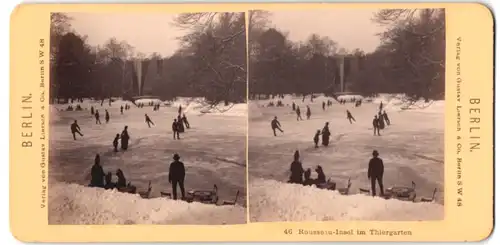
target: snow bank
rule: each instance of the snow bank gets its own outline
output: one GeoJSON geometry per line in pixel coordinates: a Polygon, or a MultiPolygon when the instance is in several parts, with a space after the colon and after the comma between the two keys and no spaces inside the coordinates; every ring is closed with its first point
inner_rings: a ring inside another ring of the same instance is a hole
{"type": "Polygon", "coordinates": [[[202,225],[217,224],[237,224],[246,222],[246,209],[240,206],[217,206],[198,203],[189,203],[162,198],[148,199],[143,199],[136,195],[127,194],[114,191],[97,188],[91,188],[74,184],[54,183],[50,185],[49,202],[49,224],[92,224],[96,225],[101,224],[198,224],[202,225]]]}
{"type": "Polygon", "coordinates": [[[145,98],[143,99],[139,99],[135,100],[135,103],[138,104],[142,103],[143,104],[146,106],[150,104],[149,103],[153,102],[155,105],[158,104],[164,104],[164,102],[158,99],[149,99],[145,98]]]}
{"type": "Polygon", "coordinates": [[[314,187],[283,183],[273,180],[256,179],[249,184],[250,195],[249,199],[250,203],[250,218],[252,222],[291,221],[295,221],[364,220],[405,221],[436,220],[444,219],[444,206],[436,203],[414,203],[396,200],[387,200],[380,198],[357,194],[346,196],[341,195],[337,192],[318,189],[314,187]]]}

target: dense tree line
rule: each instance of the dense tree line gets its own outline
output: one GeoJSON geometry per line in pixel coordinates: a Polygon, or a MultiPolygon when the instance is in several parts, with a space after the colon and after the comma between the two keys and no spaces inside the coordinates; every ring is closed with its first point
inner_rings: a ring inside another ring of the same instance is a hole
{"type": "Polygon", "coordinates": [[[94,98],[123,97],[128,98],[139,95],[137,79],[129,79],[137,77],[138,71],[134,70],[134,60],[142,60],[142,77],[146,75],[149,66],[157,65],[157,75],[147,79],[148,89],[144,89],[146,95],[154,95],[168,100],[178,96],[199,97],[204,97],[214,105],[219,103],[242,102],[246,100],[246,47],[245,18],[244,13],[206,13],[184,14],[178,15],[171,24],[179,28],[185,29],[187,34],[178,38],[182,46],[171,57],[162,57],[156,53],[152,54],[148,57],[134,50],[132,46],[126,42],[111,38],[101,46],[94,47],[87,44],[86,37],[78,34],[71,27],[71,18],[61,13],[54,13],[51,17],[51,99],[65,99],[90,97],[94,98]]]}
{"type": "Polygon", "coordinates": [[[292,42],[287,38],[287,34],[282,31],[264,26],[260,26],[258,31],[249,32],[250,58],[250,95],[264,94],[273,95],[288,93],[304,94],[317,93],[324,93],[328,94],[339,90],[340,72],[340,57],[344,57],[343,68],[346,90],[367,95],[372,95],[378,93],[404,93],[411,99],[423,98],[428,99],[444,99],[445,49],[445,13],[443,9],[392,9],[378,11],[374,16],[373,21],[385,26],[386,30],[380,34],[381,43],[374,52],[366,54],[358,49],[349,52],[339,47],[337,43],[328,37],[322,37],[314,33],[304,42],[292,42]]]}

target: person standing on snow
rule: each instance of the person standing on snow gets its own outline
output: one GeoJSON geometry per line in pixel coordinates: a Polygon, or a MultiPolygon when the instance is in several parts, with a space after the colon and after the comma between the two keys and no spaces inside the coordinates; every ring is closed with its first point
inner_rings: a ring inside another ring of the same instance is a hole
{"type": "Polygon", "coordinates": [[[302,184],[303,182],[303,177],[304,169],[302,168],[302,164],[299,159],[300,157],[299,152],[297,149],[294,154],[294,161],[291,163],[290,168],[291,174],[289,182],[292,183],[298,184],[302,184]]]}
{"type": "Polygon", "coordinates": [[[95,162],[91,170],[91,181],[90,186],[93,187],[99,187],[104,188],[104,180],[105,174],[103,169],[101,165],[100,164],[100,155],[98,154],[96,154],[95,158],[95,162]]]}
{"type": "Polygon", "coordinates": [[[177,200],[177,185],[179,185],[181,192],[182,200],[186,199],[185,198],[184,179],[185,181],[185,170],[184,163],[180,161],[180,157],[178,154],[174,154],[173,159],[175,160],[170,164],[169,171],[169,175],[168,179],[172,186],[172,192],[174,201],[175,200],[177,200]]]}
{"type": "Polygon", "coordinates": [[[376,183],[377,181],[380,189],[381,195],[382,196],[384,196],[383,179],[384,169],[384,165],[382,159],[378,158],[379,154],[378,151],[374,150],[372,154],[373,158],[369,160],[368,173],[368,179],[372,180],[371,181],[371,184],[372,196],[376,196],[376,183]]]}

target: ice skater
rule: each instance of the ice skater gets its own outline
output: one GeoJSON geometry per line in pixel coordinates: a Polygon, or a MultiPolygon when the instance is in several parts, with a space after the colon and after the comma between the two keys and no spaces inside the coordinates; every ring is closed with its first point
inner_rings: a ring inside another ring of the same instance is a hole
{"type": "Polygon", "coordinates": [[[90,109],[91,115],[94,115],[95,111],[94,112],[94,108],[95,107],[91,106],[91,111],[90,109]]]}
{"type": "Polygon", "coordinates": [[[322,104],[322,108],[324,112],[325,110],[326,104],[323,100],[322,104]]]}
{"type": "Polygon", "coordinates": [[[298,119],[303,120],[301,116],[301,111],[299,106],[296,107],[297,121],[298,121],[300,120],[298,119]]]}
{"type": "Polygon", "coordinates": [[[377,117],[377,115],[375,115],[373,121],[372,120],[373,128],[373,132],[374,136],[378,134],[379,137],[380,135],[380,130],[379,125],[380,127],[379,120],[377,117]]]}
{"type": "Polygon", "coordinates": [[[273,132],[274,136],[278,136],[276,134],[276,129],[283,133],[285,132],[281,129],[281,125],[277,118],[277,117],[276,115],[272,121],[271,120],[271,125],[273,132]]]}
{"type": "Polygon", "coordinates": [[[311,116],[311,111],[309,106],[307,106],[307,109],[306,114],[307,120],[309,120],[311,116]]]}
{"type": "Polygon", "coordinates": [[[380,188],[381,196],[384,196],[383,180],[384,168],[383,160],[378,157],[379,155],[378,151],[374,150],[372,154],[373,158],[369,160],[368,173],[368,179],[372,180],[371,181],[371,184],[372,196],[376,196],[376,183],[374,182],[378,182],[379,188],[380,188]]]}
{"type": "Polygon", "coordinates": [[[350,124],[352,124],[352,121],[356,122],[356,121],[349,110],[346,110],[347,116],[348,121],[349,119],[350,124]]]}
{"type": "Polygon", "coordinates": [[[176,139],[180,140],[178,123],[176,119],[175,118],[172,124],[172,127],[174,141],[176,139]]]}
{"type": "Polygon", "coordinates": [[[120,137],[121,141],[121,146],[122,150],[127,150],[128,148],[129,141],[130,137],[128,131],[128,126],[125,126],[123,131],[122,132],[120,137]]]}
{"type": "Polygon", "coordinates": [[[118,141],[120,138],[120,134],[116,134],[116,135],[113,141],[114,152],[118,152],[118,141]]]}
{"type": "Polygon", "coordinates": [[[329,129],[329,124],[330,123],[326,122],[324,128],[323,128],[321,133],[322,135],[322,145],[326,147],[327,146],[329,145],[329,140],[331,133],[329,129]]]}
{"type": "Polygon", "coordinates": [[[186,116],[185,115],[184,113],[182,117],[183,118],[181,118],[183,123],[184,123],[187,129],[191,128],[190,127],[190,125],[188,121],[186,116]]]}
{"type": "Polygon", "coordinates": [[[106,123],[108,123],[110,119],[110,117],[109,113],[107,109],[105,109],[105,119],[106,123]]]}
{"type": "Polygon", "coordinates": [[[101,124],[100,117],[98,110],[95,111],[95,115],[94,115],[96,120],[96,124],[101,124]]]}
{"type": "Polygon", "coordinates": [[[388,125],[390,125],[390,120],[385,110],[384,110],[382,114],[383,117],[387,124],[388,125]]]}
{"type": "Polygon", "coordinates": [[[123,104],[120,108],[120,112],[123,116],[123,111],[124,109],[123,104]]]}
{"type": "Polygon", "coordinates": [[[316,148],[320,147],[318,145],[319,141],[319,137],[321,134],[321,130],[317,130],[317,131],[313,139],[315,145],[315,149],[316,148]]]}
{"type": "Polygon", "coordinates": [[[145,121],[150,129],[152,123],[153,126],[154,125],[155,125],[148,115],[146,113],[145,116],[145,121]]]}
{"type": "Polygon", "coordinates": [[[178,154],[174,154],[173,158],[174,160],[170,165],[169,170],[169,174],[168,179],[172,186],[172,192],[174,201],[175,200],[177,200],[177,185],[179,185],[181,192],[182,199],[180,200],[184,200],[185,198],[184,179],[185,181],[185,170],[184,163],[180,161],[180,157],[178,154]]]}
{"type": "Polygon", "coordinates": [[[74,134],[78,133],[81,137],[82,136],[84,135],[79,131],[81,130],[78,124],[77,125],[77,120],[74,120],[74,124],[73,122],[70,127],[74,140],[76,140],[76,135],[74,134]]]}

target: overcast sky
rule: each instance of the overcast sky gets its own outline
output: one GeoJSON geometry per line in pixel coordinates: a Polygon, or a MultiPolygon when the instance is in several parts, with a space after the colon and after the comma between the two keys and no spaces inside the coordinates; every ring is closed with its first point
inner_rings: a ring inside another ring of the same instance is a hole
{"type": "Polygon", "coordinates": [[[175,15],[169,14],[148,13],[146,14],[120,14],[98,13],[69,13],[68,15],[73,18],[71,24],[75,31],[80,34],[88,36],[88,43],[94,46],[103,44],[112,37],[126,41],[130,44],[135,47],[135,51],[149,55],[155,52],[159,53],[163,56],[167,56],[171,55],[179,48],[179,44],[175,37],[182,36],[183,32],[177,28],[172,26],[171,23],[175,15]]]}
{"type": "Polygon", "coordinates": [[[370,21],[377,9],[327,9],[329,10],[286,11],[272,12],[271,22],[271,26],[289,33],[289,38],[294,41],[305,41],[311,34],[316,33],[322,36],[327,36],[338,43],[340,47],[346,48],[350,51],[359,48],[367,53],[374,51],[379,44],[380,39],[375,35],[385,29],[370,21]]]}
{"type": "MultiPolygon", "coordinates": [[[[68,13],[73,19],[71,23],[75,31],[82,35],[87,35],[89,44],[94,45],[102,45],[111,37],[126,41],[136,48],[136,52],[141,52],[147,55],[156,52],[164,56],[172,55],[179,47],[176,37],[181,36],[184,32],[170,25],[175,15],[159,13],[130,14],[90,13],[68,13]]],[[[379,45],[379,38],[374,35],[384,29],[371,21],[375,9],[329,9],[327,10],[320,10],[288,11],[272,12],[271,21],[271,26],[281,30],[289,32],[289,38],[294,41],[304,41],[313,33],[328,36],[342,47],[351,50],[359,48],[366,52],[371,52],[379,45]]]]}

